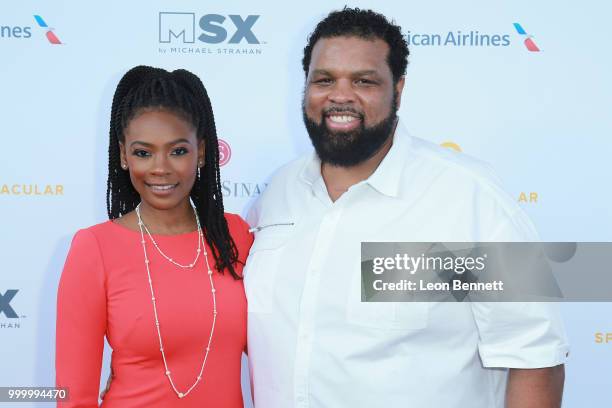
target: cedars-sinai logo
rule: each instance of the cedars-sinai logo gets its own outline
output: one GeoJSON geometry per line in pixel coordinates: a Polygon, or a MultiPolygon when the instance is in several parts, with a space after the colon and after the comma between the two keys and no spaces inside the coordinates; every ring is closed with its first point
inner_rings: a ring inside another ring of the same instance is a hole
{"type": "Polygon", "coordinates": [[[221,139],[218,139],[219,155],[219,166],[223,166],[227,164],[229,161],[231,157],[232,152],[231,151],[230,145],[225,141],[221,139]]]}

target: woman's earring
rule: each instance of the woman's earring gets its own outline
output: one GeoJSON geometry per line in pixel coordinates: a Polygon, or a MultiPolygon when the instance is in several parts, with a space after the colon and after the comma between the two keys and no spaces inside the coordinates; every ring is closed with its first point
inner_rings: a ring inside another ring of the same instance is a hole
{"type": "Polygon", "coordinates": [[[200,179],[201,175],[200,169],[202,165],[202,162],[200,162],[199,164],[198,162],[197,173],[197,178],[200,179]]]}
{"type": "Polygon", "coordinates": [[[128,167],[126,163],[123,163],[122,166],[123,169],[126,170],[127,170],[128,167]]]}

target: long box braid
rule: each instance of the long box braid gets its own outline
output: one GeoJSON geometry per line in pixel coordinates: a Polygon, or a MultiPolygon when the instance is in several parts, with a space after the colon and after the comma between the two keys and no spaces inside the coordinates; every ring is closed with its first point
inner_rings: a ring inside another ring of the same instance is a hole
{"type": "Polygon", "coordinates": [[[140,197],[130,181],[129,173],[121,168],[119,142],[125,142],[124,131],[131,120],[140,113],[149,110],[165,110],[176,114],[193,125],[197,132],[197,138],[205,142],[205,161],[201,177],[197,177],[190,194],[202,223],[204,236],[214,256],[217,271],[222,273],[226,268],[236,280],[241,278],[235,271],[234,265],[239,261],[237,248],[230,234],[224,214],[223,198],[220,179],[218,142],[213,110],[206,90],[200,79],[189,71],[180,69],[170,72],[163,69],[145,66],[137,66],[128,71],[119,82],[114,95],[111,109],[107,195],[107,210],[109,219],[114,219],[133,211],[140,201],[140,197]]]}

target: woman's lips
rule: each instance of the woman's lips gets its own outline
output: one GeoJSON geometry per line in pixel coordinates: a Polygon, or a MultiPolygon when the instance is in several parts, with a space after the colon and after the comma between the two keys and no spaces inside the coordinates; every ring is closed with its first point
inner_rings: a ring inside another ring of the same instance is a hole
{"type": "Polygon", "coordinates": [[[159,195],[169,195],[175,190],[179,183],[173,184],[153,184],[145,183],[145,184],[154,194],[159,195]]]}

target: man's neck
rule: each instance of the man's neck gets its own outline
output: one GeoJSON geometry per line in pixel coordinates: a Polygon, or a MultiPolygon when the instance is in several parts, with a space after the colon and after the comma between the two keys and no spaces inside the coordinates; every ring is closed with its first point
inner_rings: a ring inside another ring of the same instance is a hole
{"type": "Polygon", "coordinates": [[[369,178],[376,170],[391,148],[393,141],[393,134],[391,134],[376,154],[367,160],[354,166],[348,167],[334,166],[327,163],[322,163],[321,168],[321,173],[330,198],[334,202],[339,199],[342,194],[348,190],[351,186],[369,178]]]}

